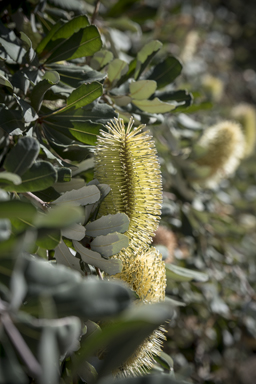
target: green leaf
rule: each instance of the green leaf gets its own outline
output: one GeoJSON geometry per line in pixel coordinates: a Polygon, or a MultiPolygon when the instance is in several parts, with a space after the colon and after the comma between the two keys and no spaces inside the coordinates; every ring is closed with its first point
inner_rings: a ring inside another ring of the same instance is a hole
{"type": "Polygon", "coordinates": [[[30,168],[39,154],[40,146],[37,140],[32,137],[27,136],[19,139],[16,145],[11,150],[8,154],[4,163],[4,166],[7,171],[17,174],[21,176],[30,168]]]}
{"type": "MultiPolygon", "coordinates": [[[[58,119],[59,123],[63,125],[67,121],[71,120],[72,122],[77,121],[84,122],[89,120],[95,122],[99,123],[104,124],[115,117],[118,117],[117,113],[115,112],[113,108],[106,104],[95,103],[93,106],[89,105],[85,108],[73,109],[69,109],[65,111],[61,111],[54,115],[54,119],[58,119]]],[[[51,118],[52,120],[52,115],[51,118]]]]}
{"type": "Polygon", "coordinates": [[[56,168],[58,175],[57,182],[67,182],[71,181],[72,177],[72,173],[70,168],[64,167],[56,167],[56,168]]]}
{"type": "Polygon", "coordinates": [[[162,102],[159,98],[156,97],[152,100],[134,100],[132,101],[134,105],[135,105],[143,111],[153,113],[164,113],[169,112],[175,108],[177,104],[176,102],[173,102],[173,104],[169,103],[162,102]]]}
{"type": "Polygon", "coordinates": [[[111,275],[121,272],[122,268],[122,264],[121,260],[113,259],[111,260],[107,260],[102,257],[100,253],[91,250],[82,246],[79,242],[73,240],[73,244],[76,250],[80,255],[83,261],[91,265],[99,268],[108,274],[111,275]]]}
{"type": "Polygon", "coordinates": [[[53,129],[65,135],[71,139],[73,138],[82,143],[91,145],[95,145],[97,138],[97,136],[103,127],[101,124],[94,123],[90,121],[83,122],[67,120],[62,125],[57,116],[45,118],[44,124],[50,129],[53,129]]]}
{"type": "Polygon", "coordinates": [[[22,64],[24,56],[26,55],[26,50],[19,45],[13,42],[5,40],[4,38],[0,37],[0,42],[1,44],[4,48],[6,52],[15,63],[22,64]]]}
{"type": "Polygon", "coordinates": [[[10,200],[8,201],[1,201],[0,204],[0,218],[6,218],[11,219],[16,218],[25,219],[29,221],[33,221],[36,215],[37,211],[37,210],[34,205],[33,205],[29,203],[18,200],[10,200]]]}
{"type": "Polygon", "coordinates": [[[16,135],[20,135],[25,128],[21,111],[4,109],[0,109],[0,114],[1,128],[9,134],[16,135]]]}
{"type": "Polygon", "coordinates": [[[77,32],[73,34],[70,38],[65,41],[55,50],[53,52],[50,56],[46,61],[47,64],[52,63],[64,60],[70,60],[78,58],[87,56],[91,56],[99,50],[100,50],[102,46],[102,42],[97,28],[93,24],[83,29],[81,29],[77,32]]]}
{"type": "Polygon", "coordinates": [[[38,237],[35,244],[41,248],[50,250],[55,248],[57,247],[61,240],[61,233],[59,229],[47,229],[43,228],[38,230],[38,237]]]}
{"type": "Polygon", "coordinates": [[[151,74],[146,78],[149,80],[155,80],[157,83],[157,89],[162,88],[172,83],[177,77],[181,72],[182,68],[182,67],[181,63],[174,57],[170,56],[163,61],[155,66],[151,74]]]}
{"type": "Polygon", "coordinates": [[[18,185],[13,185],[3,188],[8,191],[25,192],[29,191],[31,192],[43,190],[49,187],[56,182],[57,178],[57,173],[55,169],[49,162],[41,161],[36,161],[22,176],[22,183],[18,185]]]}
{"type": "Polygon", "coordinates": [[[125,235],[115,232],[117,233],[113,233],[103,236],[99,236],[94,239],[91,243],[91,249],[95,251],[100,252],[102,256],[107,258],[116,254],[123,248],[127,247],[129,244],[129,238],[125,235]]]}
{"type": "Polygon", "coordinates": [[[80,108],[89,104],[102,95],[103,91],[102,86],[99,82],[94,82],[90,84],[84,84],[79,87],[73,91],[67,100],[67,105],[64,110],[70,109],[68,108],[74,107],[74,109],[76,109],[80,108]]]}
{"type": "Polygon", "coordinates": [[[147,80],[142,80],[138,81],[130,83],[130,96],[132,99],[136,99],[140,100],[143,99],[147,99],[155,92],[157,87],[157,83],[155,81],[147,80]]]}
{"type": "Polygon", "coordinates": [[[83,161],[79,164],[77,166],[72,172],[72,175],[75,176],[88,170],[88,169],[92,169],[94,166],[94,158],[90,158],[83,161]]]}
{"type": "Polygon", "coordinates": [[[113,85],[117,83],[121,78],[122,76],[126,74],[129,68],[128,64],[124,61],[119,59],[115,59],[109,64],[108,69],[108,77],[110,82],[114,84],[113,85]]]}
{"type": "Polygon", "coordinates": [[[96,370],[93,365],[92,365],[86,361],[85,361],[83,365],[81,366],[80,367],[77,373],[79,375],[83,382],[86,382],[87,384],[91,384],[95,383],[98,375],[96,370]]]}
{"type": "MultiPolygon", "coordinates": [[[[185,90],[180,90],[176,91],[166,91],[160,92],[160,91],[155,94],[161,101],[170,101],[174,100],[180,103],[180,102],[184,102],[184,104],[180,106],[180,108],[181,110],[191,105],[191,104],[193,100],[192,94],[185,90]]],[[[174,111],[176,112],[179,107],[176,107],[178,108],[174,111]]]]}
{"type": "Polygon", "coordinates": [[[135,79],[137,79],[145,69],[152,59],[160,49],[161,48],[163,44],[159,41],[158,40],[154,40],[144,45],[145,46],[138,52],[137,56],[136,61],[135,60],[136,66],[134,76],[135,79]]]}
{"type": "Polygon", "coordinates": [[[40,54],[41,54],[47,45],[51,40],[52,38],[64,23],[63,20],[58,20],[54,26],[53,26],[49,32],[41,41],[38,45],[36,49],[37,53],[40,54]]]}
{"type": "Polygon", "coordinates": [[[75,205],[85,205],[94,203],[100,199],[100,192],[98,188],[94,185],[90,186],[86,186],[79,189],[66,192],[57,199],[51,203],[54,204],[64,204],[69,203],[75,205]]]}
{"type": "Polygon", "coordinates": [[[30,104],[25,101],[17,96],[16,97],[17,102],[21,109],[24,122],[26,123],[30,123],[33,121],[37,120],[39,116],[37,114],[30,104]]]}
{"type": "Polygon", "coordinates": [[[48,262],[41,259],[37,259],[30,257],[26,257],[26,267],[24,273],[28,288],[28,297],[46,296],[51,297],[56,309],[58,317],[75,316],[85,319],[92,319],[92,321],[96,321],[116,315],[130,305],[131,301],[131,295],[129,290],[119,282],[105,281],[101,281],[95,278],[85,279],[76,271],[70,269],[62,265],[53,265],[48,262]]]}
{"type": "Polygon", "coordinates": [[[102,235],[106,235],[109,233],[118,232],[122,233],[128,230],[130,221],[128,216],[126,214],[122,213],[116,213],[118,214],[104,216],[86,225],[86,232],[88,236],[96,237],[97,236],[102,235]]]}
{"type": "Polygon", "coordinates": [[[48,210],[47,214],[38,212],[38,214],[33,224],[37,227],[50,228],[65,228],[70,226],[81,221],[83,216],[82,208],[72,205],[64,204],[59,205],[61,206],[55,206],[48,210]]]}
{"type": "Polygon", "coordinates": [[[64,83],[64,84],[68,84],[71,87],[76,88],[83,84],[84,83],[90,83],[93,81],[99,81],[103,80],[106,76],[107,75],[92,69],[92,68],[86,65],[79,67],[77,65],[71,64],[66,65],[55,64],[48,67],[58,72],[60,76],[60,81],[64,83]]]}
{"type": "Polygon", "coordinates": [[[0,172],[0,185],[5,186],[7,184],[12,184],[17,185],[21,184],[22,180],[21,177],[15,174],[8,172],[0,172]]]}
{"type": "Polygon", "coordinates": [[[45,93],[54,85],[58,83],[60,79],[58,72],[54,71],[47,71],[40,82],[38,82],[31,92],[31,104],[36,111],[40,110],[45,93]]]}
{"type": "Polygon", "coordinates": [[[166,264],[166,274],[167,280],[174,281],[189,281],[193,280],[201,282],[204,282],[208,280],[208,275],[204,273],[188,269],[172,264],[166,264]]]}
{"type": "Polygon", "coordinates": [[[61,183],[55,183],[54,185],[54,189],[59,193],[63,193],[68,191],[81,189],[81,188],[86,186],[84,179],[80,178],[71,178],[73,179],[69,182],[61,183]]]}
{"type": "Polygon", "coordinates": [[[93,68],[97,70],[100,70],[113,60],[113,56],[112,52],[104,49],[102,49],[94,54],[91,60],[91,63],[90,63],[93,68]]]}
{"type": "Polygon", "coordinates": [[[4,86],[6,86],[12,89],[13,89],[13,85],[11,83],[4,75],[0,73],[0,84],[4,86]]]}
{"type": "Polygon", "coordinates": [[[65,237],[72,240],[76,240],[78,241],[82,240],[85,236],[86,231],[84,226],[77,224],[72,225],[72,226],[65,229],[62,229],[61,234],[65,237]]]}
{"type": "Polygon", "coordinates": [[[73,255],[70,251],[69,249],[63,241],[61,241],[59,245],[56,247],[55,251],[55,255],[54,255],[58,264],[61,264],[66,266],[70,268],[78,271],[81,272],[80,261],[80,260],[73,255]]]}

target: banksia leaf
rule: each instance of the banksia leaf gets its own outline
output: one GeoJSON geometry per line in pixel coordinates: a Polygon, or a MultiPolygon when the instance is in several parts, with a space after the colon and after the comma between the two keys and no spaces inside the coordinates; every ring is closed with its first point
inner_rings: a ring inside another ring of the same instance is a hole
{"type": "Polygon", "coordinates": [[[250,156],[253,152],[255,147],[256,137],[256,113],[254,108],[251,104],[241,103],[232,109],[232,116],[240,122],[242,126],[244,135],[245,137],[245,157],[246,157],[250,156]]]}
{"type": "Polygon", "coordinates": [[[141,132],[145,125],[141,125],[133,130],[133,119],[131,118],[126,129],[122,119],[116,119],[107,124],[108,132],[101,131],[98,137],[95,153],[95,176],[100,182],[110,185],[112,190],[102,203],[99,214],[100,216],[114,213],[123,212],[130,218],[129,230],[125,233],[129,238],[131,247],[146,246],[150,244],[157,228],[160,219],[162,198],[162,189],[160,167],[154,142],[149,132],[141,132]]]}
{"type": "Polygon", "coordinates": [[[207,150],[200,158],[196,159],[196,163],[201,166],[206,166],[210,168],[210,172],[205,179],[200,180],[201,183],[210,188],[214,188],[222,178],[228,177],[235,171],[244,155],[245,141],[240,125],[236,123],[228,121],[224,121],[206,129],[199,141],[198,144],[207,150]]]}

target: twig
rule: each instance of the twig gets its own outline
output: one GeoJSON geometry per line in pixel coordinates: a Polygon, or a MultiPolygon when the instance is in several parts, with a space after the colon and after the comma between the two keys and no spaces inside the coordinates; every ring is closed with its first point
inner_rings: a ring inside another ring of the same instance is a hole
{"type": "Polygon", "coordinates": [[[95,267],[97,273],[100,279],[103,280],[103,277],[101,272],[99,268],[97,267],[95,267]]]}
{"type": "Polygon", "coordinates": [[[34,201],[39,205],[42,210],[47,211],[47,203],[46,203],[38,197],[32,193],[30,192],[26,192],[22,193],[23,195],[24,196],[30,200],[34,201]]]}
{"type": "Polygon", "coordinates": [[[98,13],[100,4],[100,0],[96,0],[95,2],[95,6],[94,11],[91,18],[91,24],[94,24],[97,14],[98,13]]]}
{"type": "Polygon", "coordinates": [[[29,348],[18,330],[13,323],[10,317],[7,313],[4,313],[1,317],[1,321],[9,337],[16,349],[22,359],[28,368],[30,372],[33,376],[39,376],[41,373],[41,367],[37,361],[29,348]]]}

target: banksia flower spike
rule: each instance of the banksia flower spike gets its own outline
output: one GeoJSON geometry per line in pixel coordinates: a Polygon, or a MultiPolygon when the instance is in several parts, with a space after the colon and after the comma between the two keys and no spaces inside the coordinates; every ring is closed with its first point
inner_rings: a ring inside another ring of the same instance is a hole
{"type": "Polygon", "coordinates": [[[241,124],[243,129],[243,131],[245,138],[245,154],[244,152],[245,157],[246,157],[250,156],[253,152],[255,148],[256,136],[256,114],[255,109],[252,105],[244,103],[242,103],[233,108],[231,112],[233,117],[238,120],[241,124]]]}
{"type": "Polygon", "coordinates": [[[207,150],[205,154],[196,160],[197,165],[210,167],[210,172],[206,179],[199,182],[210,188],[214,188],[219,182],[223,178],[230,176],[235,171],[244,155],[245,141],[240,125],[236,123],[228,121],[224,121],[206,129],[199,141],[198,144],[207,150]]]}
{"type": "MultiPolygon", "coordinates": [[[[102,183],[110,184],[111,192],[104,200],[100,209],[99,215],[113,214],[119,212],[125,212],[130,219],[129,229],[126,233],[130,240],[129,246],[112,257],[122,261],[123,267],[122,272],[112,277],[125,281],[137,294],[141,303],[152,303],[163,301],[165,297],[166,280],[165,265],[159,252],[153,247],[149,247],[160,220],[162,197],[162,190],[160,166],[154,142],[149,132],[142,132],[145,124],[133,129],[133,119],[131,118],[126,129],[122,119],[116,119],[107,124],[108,132],[102,132],[98,138],[95,153],[95,176],[102,183]]],[[[149,336],[134,353],[114,374],[118,376],[135,376],[147,371],[154,363],[154,355],[160,355],[162,342],[165,338],[164,330],[161,326],[149,336]]]]}
{"type": "Polygon", "coordinates": [[[149,132],[141,132],[145,125],[141,125],[133,130],[133,118],[131,118],[126,129],[122,119],[116,119],[107,124],[108,132],[102,132],[98,138],[95,153],[95,176],[100,182],[110,185],[112,190],[102,203],[99,214],[101,215],[112,214],[119,212],[123,212],[127,214],[130,219],[130,224],[129,229],[126,234],[129,238],[131,247],[146,246],[150,244],[157,228],[160,219],[162,199],[162,183],[160,167],[154,142],[149,132]]]}
{"type": "MultiPolygon", "coordinates": [[[[154,303],[163,301],[165,297],[166,281],[165,264],[162,260],[161,254],[153,247],[152,247],[147,250],[139,249],[137,253],[130,253],[130,258],[127,258],[127,253],[122,252],[114,257],[120,259],[123,261],[123,269],[121,273],[115,275],[115,277],[124,281],[136,292],[139,297],[141,302],[146,303],[154,303]]],[[[141,345],[135,352],[119,369],[115,374],[118,376],[135,376],[140,375],[144,372],[153,367],[154,363],[154,356],[159,355],[161,351],[162,344],[165,339],[164,332],[165,332],[164,328],[160,327],[153,332],[141,345]]]]}

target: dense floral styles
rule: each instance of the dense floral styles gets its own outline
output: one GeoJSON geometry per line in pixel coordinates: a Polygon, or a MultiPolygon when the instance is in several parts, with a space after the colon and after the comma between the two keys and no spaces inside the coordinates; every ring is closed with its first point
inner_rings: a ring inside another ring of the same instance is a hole
{"type": "Polygon", "coordinates": [[[112,190],[108,196],[104,200],[101,206],[100,215],[113,214],[113,213],[122,212],[126,213],[130,219],[130,227],[126,234],[130,239],[130,246],[136,248],[140,246],[150,245],[160,219],[162,199],[162,181],[160,167],[154,142],[149,132],[142,132],[145,124],[133,129],[133,119],[131,118],[126,129],[122,119],[116,119],[107,124],[108,133],[102,131],[98,138],[95,153],[95,176],[100,182],[109,184],[112,190]]]}
{"type": "MultiPolygon", "coordinates": [[[[133,129],[133,119],[131,118],[126,129],[122,119],[116,119],[107,125],[108,132],[102,132],[98,138],[95,153],[95,176],[100,182],[110,184],[111,192],[104,200],[99,213],[101,215],[123,212],[129,216],[130,222],[129,228],[126,234],[130,240],[129,247],[123,250],[113,257],[122,261],[123,267],[122,272],[112,277],[124,281],[135,291],[139,298],[138,303],[153,303],[163,301],[165,297],[166,281],[165,265],[159,252],[154,247],[149,247],[159,223],[161,211],[162,197],[162,184],[160,167],[154,142],[149,132],[143,132],[144,124],[133,129]]],[[[135,376],[144,373],[154,365],[154,355],[160,355],[162,342],[165,338],[164,329],[160,328],[156,330],[146,339],[129,359],[114,374],[118,376],[135,376]]]]}
{"type": "Polygon", "coordinates": [[[255,148],[256,136],[256,114],[255,109],[252,105],[244,103],[241,103],[232,109],[232,116],[240,122],[242,126],[244,135],[245,137],[245,151],[244,153],[245,157],[246,157],[250,156],[253,152],[255,148]]]}
{"type": "Polygon", "coordinates": [[[206,187],[212,188],[216,186],[222,178],[230,176],[235,171],[244,155],[245,141],[240,125],[230,121],[224,121],[206,129],[199,141],[198,144],[206,149],[205,153],[199,158],[196,161],[197,165],[209,167],[209,174],[202,182],[206,187]]]}
{"type": "MultiPolygon", "coordinates": [[[[153,246],[146,250],[139,248],[136,254],[132,249],[128,247],[122,251],[115,257],[122,260],[123,264],[123,269],[121,273],[115,275],[115,277],[124,281],[136,292],[140,299],[140,302],[149,303],[154,303],[163,301],[165,297],[166,281],[165,264],[162,260],[161,255],[153,246]]],[[[164,333],[164,329],[161,327],[154,331],[125,363],[119,369],[116,375],[123,376],[138,375],[142,373],[153,366],[154,362],[154,355],[159,355],[161,351],[162,343],[165,338],[164,333]]]]}

